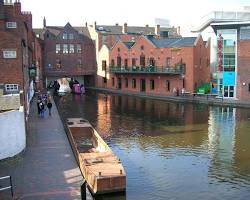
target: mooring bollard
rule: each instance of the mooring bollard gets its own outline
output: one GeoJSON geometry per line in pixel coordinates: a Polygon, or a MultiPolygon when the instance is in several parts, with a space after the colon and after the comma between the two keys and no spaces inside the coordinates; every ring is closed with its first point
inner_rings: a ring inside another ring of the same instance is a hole
{"type": "Polygon", "coordinates": [[[85,180],[84,182],[81,186],[81,198],[82,200],[86,200],[86,184],[87,184],[85,180]]]}

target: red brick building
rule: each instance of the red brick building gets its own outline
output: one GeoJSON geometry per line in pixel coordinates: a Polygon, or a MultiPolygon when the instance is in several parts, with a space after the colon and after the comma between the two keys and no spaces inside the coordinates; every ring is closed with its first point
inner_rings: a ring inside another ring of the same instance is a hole
{"type": "Polygon", "coordinates": [[[117,25],[119,24],[113,25],[98,25],[95,21],[95,25],[89,25],[88,27],[92,40],[95,41],[96,51],[97,68],[96,85],[98,87],[107,87],[106,81],[109,77],[109,73],[106,69],[105,71],[103,65],[104,64],[103,60],[106,60],[106,65],[110,65],[108,55],[110,50],[116,43],[116,42],[120,40],[124,42],[128,42],[135,41],[139,37],[143,35],[148,36],[154,36],[158,38],[177,38],[181,37],[180,34],[180,28],[170,27],[162,27],[159,25],[152,27],[148,25],[144,26],[129,26],[125,22],[123,26],[117,25]]]}
{"type": "Polygon", "coordinates": [[[32,97],[34,93],[34,86],[33,81],[36,76],[36,64],[41,56],[41,47],[39,43],[36,39],[32,29],[32,14],[29,12],[23,12],[21,9],[21,3],[17,0],[13,3],[6,1],[0,0],[0,52],[0,64],[1,68],[0,79],[1,86],[5,94],[12,93],[17,93],[23,89],[24,95],[24,99],[23,99],[26,111],[28,112],[29,102],[32,97]]]}
{"type": "Polygon", "coordinates": [[[96,70],[95,47],[93,42],[90,38],[89,33],[87,27],[72,27],[68,22],[64,27],[54,26],[46,26],[46,21],[44,18],[44,29],[34,29],[38,38],[42,40],[44,49],[43,53],[44,69],[44,76],[46,81],[46,85],[55,80],[61,78],[73,78],[86,85],[93,85],[95,78],[96,70]]]}
{"type": "Polygon", "coordinates": [[[142,92],[150,94],[170,95],[176,95],[183,88],[188,92],[194,92],[197,87],[202,84],[210,81],[210,51],[209,44],[204,42],[201,36],[196,37],[170,38],[160,39],[152,36],[141,36],[133,42],[128,42],[118,41],[109,52],[110,76],[107,82],[107,87],[111,89],[115,89],[134,92],[142,92]]]}

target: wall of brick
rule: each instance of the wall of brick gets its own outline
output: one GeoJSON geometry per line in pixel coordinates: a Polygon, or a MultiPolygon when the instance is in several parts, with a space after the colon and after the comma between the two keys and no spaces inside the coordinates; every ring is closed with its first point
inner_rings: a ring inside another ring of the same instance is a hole
{"type": "Polygon", "coordinates": [[[146,93],[158,94],[167,95],[173,95],[173,88],[178,89],[180,92],[184,85],[186,91],[193,92],[195,91],[195,86],[198,86],[205,82],[210,82],[210,67],[208,63],[210,63],[210,52],[209,45],[207,46],[203,43],[202,37],[198,37],[195,47],[166,48],[157,48],[145,37],[142,36],[137,39],[135,43],[130,50],[125,46],[123,42],[119,41],[114,46],[110,51],[109,63],[112,63],[112,60],[114,60],[114,66],[117,66],[117,57],[120,56],[121,58],[121,66],[124,66],[124,60],[128,58],[128,67],[132,67],[132,58],[136,58],[136,66],[140,66],[140,56],[143,55],[145,56],[146,66],[149,66],[149,59],[154,57],[155,65],[159,68],[165,68],[167,65],[167,58],[171,58],[170,66],[174,67],[176,64],[181,62],[185,64],[186,67],[184,76],[180,74],[176,75],[172,74],[162,74],[164,73],[156,74],[125,74],[111,73],[108,82],[108,87],[114,89],[118,89],[118,81],[119,77],[124,83],[125,78],[128,78],[130,84],[132,82],[133,76],[137,81],[137,88],[133,88],[129,85],[128,88],[121,87],[124,90],[139,92],[140,90],[140,80],[145,78],[146,84],[146,93]],[[150,80],[154,80],[155,89],[150,91],[150,80]],[[170,88],[167,92],[167,81],[171,82],[170,83],[170,88]],[[112,77],[114,79],[115,85],[113,85],[112,77]]]}
{"type": "Polygon", "coordinates": [[[56,36],[49,32],[45,32],[44,41],[44,60],[45,76],[59,76],[63,77],[68,76],[68,77],[72,76],[87,75],[94,75],[96,72],[96,61],[94,44],[91,39],[86,37],[79,34],[71,27],[66,25],[59,35],[56,36]],[[62,48],[63,50],[63,44],[74,44],[76,48],[76,44],[81,44],[82,53],[77,53],[75,47],[75,53],[63,53],[62,48]],[[63,32],[68,33],[74,33],[74,39],[70,40],[63,40],[62,37],[63,32]],[[61,53],[56,53],[56,44],[61,44],[61,53]],[[57,60],[61,60],[61,68],[56,67],[57,60]],[[81,61],[81,66],[78,65],[79,58],[81,61]],[[48,67],[50,63],[51,67],[48,67]]]}
{"type": "Polygon", "coordinates": [[[250,60],[250,40],[239,40],[238,43],[238,51],[237,78],[237,98],[241,100],[249,101],[250,99],[250,93],[249,89],[250,79],[250,64],[249,66],[250,60]]]}

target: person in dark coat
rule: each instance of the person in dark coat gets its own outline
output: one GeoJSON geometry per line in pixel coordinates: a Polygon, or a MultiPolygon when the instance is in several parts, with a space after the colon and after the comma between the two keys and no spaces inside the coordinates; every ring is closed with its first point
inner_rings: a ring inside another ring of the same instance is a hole
{"type": "Polygon", "coordinates": [[[37,105],[38,115],[40,115],[40,110],[41,112],[40,108],[40,105],[39,105],[41,102],[41,100],[39,96],[37,100],[37,105]]]}
{"type": "Polygon", "coordinates": [[[52,103],[49,98],[48,101],[47,105],[49,112],[50,117],[51,115],[52,103]]]}

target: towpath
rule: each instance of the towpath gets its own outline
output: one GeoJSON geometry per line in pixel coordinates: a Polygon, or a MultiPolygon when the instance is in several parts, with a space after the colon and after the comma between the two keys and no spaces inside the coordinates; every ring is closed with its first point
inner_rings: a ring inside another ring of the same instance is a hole
{"type": "MultiPolygon", "coordinates": [[[[22,199],[29,200],[34,199],[39,200],[43,199],[50,200],[76,200],[81,199],[80,185],[84,182],[73,154],[57,110],[55,105],[53,102],[52,116],[48,116],[48,111],[46,111],[45,118],[42,119],[38,116],[35,102],[33,102],[31,106],[27,135],[27,147],[24,152],[12,159],[0,161],[0,177],[2,176],[11,175],[13,180],[14,188],[14,199],[22,199]]],[[[4,192],[0,192],[0,199],[11,199],[9,190],[4,192]]]]}

